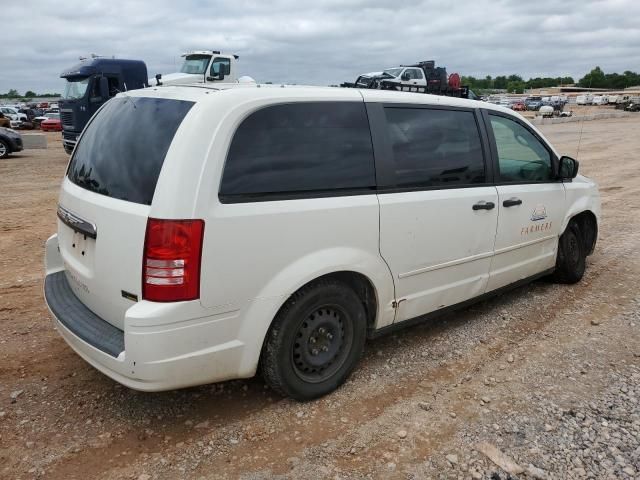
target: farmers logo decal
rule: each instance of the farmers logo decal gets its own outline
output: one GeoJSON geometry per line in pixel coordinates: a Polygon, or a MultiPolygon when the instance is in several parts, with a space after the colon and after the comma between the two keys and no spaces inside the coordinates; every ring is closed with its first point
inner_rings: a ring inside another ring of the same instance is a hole
{"type": "Polygon", "coordinates": [[[552,230],[552,221],[544,222],[540,222],[547,218],[546,206],[542,205],[538,205],[532,212],[530,218],[532,222],[537,222],[521,228],[521,236],[528,235],[535,233],[544,232],[552,230]]]}
{"type": "Polygon", "coordinates": [[[538,205],[533,211],[531,215],[531,221],[537,221],[544,220],[547,216],[546,209],[544,205],[538,205]]]}

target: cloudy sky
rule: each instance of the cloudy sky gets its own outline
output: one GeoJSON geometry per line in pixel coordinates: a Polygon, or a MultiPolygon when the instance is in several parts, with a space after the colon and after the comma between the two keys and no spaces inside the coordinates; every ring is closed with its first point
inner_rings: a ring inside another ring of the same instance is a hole
{"type": "Polygon", "coordinates": [[[276,0],[249,2],[238,0],[163,0],[115,2],[86,0],[2,0],[3,31],[0,52],[0,93],[10,89],[61,92],[60,72],[77,62],[78,57],[89,53],[145,60],[150,75],[175,71],[180,65],[180,54],[191,49],[216,49],[240,55],[241,72],[262,81],[326,85],[354,80],[358,74],[400,64],[432,59],[452,72],[478,76],[518,73],[526,77],[572,75],[576,80],[597,64],[607,72],[640,69],[640,0],[485,0],[446,2],[439,0],[276,0]]]}

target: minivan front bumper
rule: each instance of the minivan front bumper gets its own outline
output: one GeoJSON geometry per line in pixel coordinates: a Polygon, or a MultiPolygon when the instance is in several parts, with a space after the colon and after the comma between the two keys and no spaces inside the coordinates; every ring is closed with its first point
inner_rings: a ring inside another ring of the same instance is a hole
{"type": "Polygon", "coordinates": [[[213,311],[202,307],[197,301],[161,304],[144,301],[133,303],[126,313],[123,331],[117,328],[91,311],[79,300],[70,287],[58,248],[57,235],[53,235],[46,243],[46,275],[44,285],[45,300],[52,315],[54,325],[66,342],[86,361],[101,372],[129,388],[142,391],[162,391],[237,378],[246,378],[254,375],[256,365],[246,358],[245,344],[239,340],[240,311],[213,311]]]}

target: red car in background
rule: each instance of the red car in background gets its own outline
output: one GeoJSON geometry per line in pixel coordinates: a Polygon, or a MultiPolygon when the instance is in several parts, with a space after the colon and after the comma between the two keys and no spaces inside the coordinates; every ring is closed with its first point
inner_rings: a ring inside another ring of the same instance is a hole
{"type": "Polygon", "coordinates": [[[512,110],[517,111],[526,111],[527,109],[525,103],[521,102],[516,102],[511,106],[512,110]]]}
{"type": "Polygon", "coordinates": [[[40,129],[43,131],[54,131],[58,132],[62,131],[62,126],[59,114],[46,114],[48,118],[40,123],[40,129]]]}

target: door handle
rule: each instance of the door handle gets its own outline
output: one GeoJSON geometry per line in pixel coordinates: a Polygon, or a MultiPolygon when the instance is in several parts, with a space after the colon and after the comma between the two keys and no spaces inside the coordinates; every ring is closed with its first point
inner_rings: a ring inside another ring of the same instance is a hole
{"type": "Polygon", "coordinates": [[[473,205],[472,209],[475,211],[476,210],[491,210],[495,208],[495,204],[492,202],[488,202],[482,201],[473,205]]]}
{"type": "Polygon", "coordinates": [[[504,200],[503,202],[503,206],[506,207],[510,207],[520,205],[522,204],[522,200],[517,198],[510,198],[512,199],[504,200]]]}

